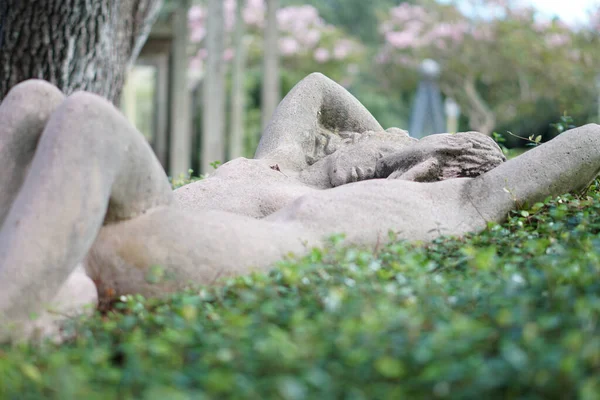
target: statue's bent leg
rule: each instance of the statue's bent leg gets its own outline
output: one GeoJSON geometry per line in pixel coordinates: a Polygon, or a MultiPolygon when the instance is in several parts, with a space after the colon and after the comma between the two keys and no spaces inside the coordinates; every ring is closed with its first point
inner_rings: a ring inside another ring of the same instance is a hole
{"type": "Polygon", "coordinates": [[[112,223],[139,215],[154,207],[171,204],[172,194],[168,180],[146,141],[110,103],[95,95],[84,93],[76,93],[63,102],[51,116],[41,137],[28,174],[7,216],[0,232],[0,316],[12,320],[24,319],[54,297],[69,275],[84,258],[104,223],[112,223]]]}
{"type": "Polygon", "coordinates": [[[35,151],[39,138],[50,116],[63,101],[65,97],[60,90],[47,82],[39,80],[30,80],[14,86],[0,105],[0,228],[24,180],[35,151]]]}

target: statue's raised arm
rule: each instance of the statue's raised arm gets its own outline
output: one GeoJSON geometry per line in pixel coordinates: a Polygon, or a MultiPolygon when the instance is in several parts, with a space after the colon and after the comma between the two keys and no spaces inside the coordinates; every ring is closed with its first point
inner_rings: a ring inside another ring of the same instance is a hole
{"type": "Polygon", "coordinates": [[[333,136],[339,136],[339,132],[350,132],[383,131],[379,123],[363,105],[343,87],[321,74],[313,73],[296,85],[282,101],[274,113],[262,136],[255,154],[256,159],[278,160],[284,168],[299,171],[326,155],[325,150],[325,141],[333,136]]]}

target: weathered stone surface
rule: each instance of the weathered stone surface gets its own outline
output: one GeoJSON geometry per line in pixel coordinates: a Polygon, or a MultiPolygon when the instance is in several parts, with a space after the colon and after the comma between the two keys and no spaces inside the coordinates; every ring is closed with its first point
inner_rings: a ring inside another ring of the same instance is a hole
{"type": "Polygon", "coordinates": [[[381,126],[359,101],[343,88],[320,73],[313,73],[307,77],[294,87],[277,108],[271,121],[266,128],[255,154],[255,158],[277,160],[281,168],[295,171],[299,171],[314,163],[329,153],[328,145],[332,146],[338,137],[336,133],[346,131],[351,132],[384,131],[381,126]]]}
{"type": "Polygon", "coordinates": [[[5,217],[0,230],[0,327],[17,326],[16,335],[26,335],[36,323],[50,329],[54,321],[46,306],[55,303],[61,309],[97,301],[89,282],[95,283],[100,301],[132,292],[156,296],[194,283],[211,284],[222,277],[268,269],[277,260],[290,253],[302,254],[334,233],[344,233],[349,244],[373,245],[386,241],[391,230],[401,239],[430,240],[440,235],[459,235],[484,229],[489,221],[500,221],[518,205],[586,187],[600,171],[600,125],[589,125],[564,133],[549,142],[505,163],[492,141],[474,133],[436,136],[417,142],[400,131],[384,131],[356,99],[322,75],[312,75],[297,86],[280,105],[254,160],[238,159],[226,163],[207,179],[172,192],[165,174],[145,140],[112,105],[94,95],[79,93],[64,99],[44,82],[30,82],[18,87],[0,107],[0,154],[7,154],[7,142],[25,157],[0,159],[16,169],[29,169],[28,174],[0,167],[0,181],[17,194],[3,194],[0,212],[5,217]],[[26,103],[41,104],[50,99],[40,115],[30,115],[26,103]],[[89,280],[75,271],[83,261],[89,280]],[[30,149],[36,135],[39,139],[33,157],[30,149]],[[32,313],[44,314],[41,320],[29,321],[32,313]],[[19,120],[15,110],[23,110],[24,121],[19,120]],[[379,176],[401,179],[371,179],[379,176]]]}
{"type": "MultiPolygon", "coordinates": [[[[56,340],[61,340],[60,329],[60,324],[68,319],[78,317],[84,314],[90,314],[95,311],[98,301],[98,297],[96,285],[87,274],[83,265],[79,264],[60,287],[56,295],[46,304],[40,310],[40,311],[25,324],[14,327],[13,336],[18,332],[18,338],[37,338],[52,337],[56,340]]],[[[2,337],[2,330],[0,327],[0,337],[2,337]]]]}
{"type": "Polygon", "coordinates": [[[174,193],[177,202],[183,210],[190,211],[219,210],[257,218],[262,218],[276,211],[301,196],[315,190],[294,178],[298,175],[294,171],[282,170],[278,163],[274,161],[238,158],[221,165],[209,178],[195,182],[177,189],[174,193]]]}
{"type": "MultiPolygon", "coordinates": [[[[50,303],[76,266],[83,260],[103,224],[134,217],[153,207],[171,203],[172,193],[165,174],[145,140],[110,103],[94,95],[80,92],[72,95],[61,103],[50,116],[40,137],[26,177],[8,210],[0,231],[0,319],[21,320],[42,311],[43,306],[50,303]]],[[[49,98],[45,92],[51,93],[47,83],[33,82],[20,85],[12,91],[27,91],[28,95],[22,97],[17,106],[12,102],[0,104],[3,114],[22,107],[23,102],[37,103],[49,98]],[[36,89],[30,90],[28,85],[34,85],[36,89]],[[41,93],[42,99],[35,98],[41,93]]],[[[10,129],[3,132],[2,143],[16,143],[26,129],[10,129]]],[[[14,171],[0,167],[1,180],[5,182],[14,171]]]]}
{"type": "Polygon", "coordinates": [[[422,182],[429,182],[462,177],[476,177],[496,167],[506,160],[499,146],[489,137],[477,132],[465,132],[454,134],[441,134],[428,136],[411,146],[380,159],[377,164],[375,175],[380,178],[401,179],[422,182]]]}
{"type": "Polygon", "coordinates": [[[299,179],[308,185],[322,189],[332,188],[353,182],[375,178],[376,166],[378,161],[382,158],[396,153],[405,148],[414,144],[417,140],[408,136],[407,132],[397,128],[391,128],[385,131],[369,131],[361,133],[353,132],[342,132],[338,135],[341,139],[327,155],[301,172],[299,179]]]}
{"type": "Polygon", "coordinates": [[[35,151],[38,140],[50,116],[64,100],[65,96],[55,87],[44,81],[36,80],[32,80],[16,85],[4,99],[0,108],[0,159],[2,163],[0,173],[0,227],[24,180],[35,151]]]}

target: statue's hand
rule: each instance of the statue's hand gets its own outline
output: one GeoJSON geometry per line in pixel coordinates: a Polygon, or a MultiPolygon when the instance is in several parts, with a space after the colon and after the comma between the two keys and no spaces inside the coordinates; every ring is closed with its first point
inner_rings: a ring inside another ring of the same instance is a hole
{"type": "Polygon", "coordinates": [[[410,146],[392,154],[386,156],[378,160],[376,168],[376,176],[380,178],[388,178],[392,173],[396,177],[431,158],[438,159],[448,157],[456,156],[467,151],[472,145],[467,142],[453,140],[445,135],[433,135],[424,138],[410,146]]]}
{"type": "Polygon", "coordinates": [[[490,138],[479,133],[473,132],[431,135],[422,139],[413,145],[378,160],[376,168],[375,176],[379,178],[402,179],[421,181],[432,181],[460,177],[472,177],[488,171],[503,162],[505,158],[497,144],[490,138]]]}
{"type": "Polygon", "coordinates": [[[388,176],[388,179],[393,179],[406,180],[418,182],[426,182],[435,181],[439,175],[440,165],[439,161],[435,158],[431,157],[413,166],[406,171],[401,169],[394,172],[388,176]]]}
{"type": "Polygon", "coordinates": [[[327,158],[327,172],[331,183],[331,187],[335,187],[354,182],[375,178],[376,167],[379,160],[386,155],[394,153],[397,149],[396,147],[376,142],[371,143],[366,142],[341,148],[327,158]]]}

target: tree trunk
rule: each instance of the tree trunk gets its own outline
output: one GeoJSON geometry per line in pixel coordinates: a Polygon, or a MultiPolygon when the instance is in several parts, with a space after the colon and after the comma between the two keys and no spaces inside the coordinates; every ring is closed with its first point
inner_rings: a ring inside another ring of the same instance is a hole
{"type": "Polygon", "coordinates": [[[207,55],[206,70],[203,85],[203,106],[202,155],[201,165],[203,174],[213,171],[211,164],[217,161],[224,162],[225,152],[225,101],[223,56],[224,48],[224,9],[222,0],[208,0],[207,29],[206,43],[207,55]]]}
{"type": "Polygon", "coordinates": [[[245,70],[246,50],[244,40],[245,26],[243,18],[244,0],[237,0],[234,39],[234,43],[235,55],[232,76],[231,109],[231,132],[229,158],[234,158],[244,156],[244,127],[245,95],[244,85],[245,79],[245,70]]]}
{"type": "Polygon", "coordinates": [[[0,81],[0,99],[4,98],[10,88],[22,81],[33,78],[44,79],[52,83],[67,94],[80,90],[86,90],[100,95],[116,103],[122,89],[127,68],[136,58],[148,35],[162,5],[162,0],[0,0],[0,81]]]}
{"type": "Polygon", "coordinates": [[[267,8],[267,13],[264,40],[264,60],[263,75],[262,98],[262,127],[264,131],[274,112],[280,100],[279,52],[278,47],[278,34],[277,11],[279,4],[279,0],[266,0],[267,8]]]}

